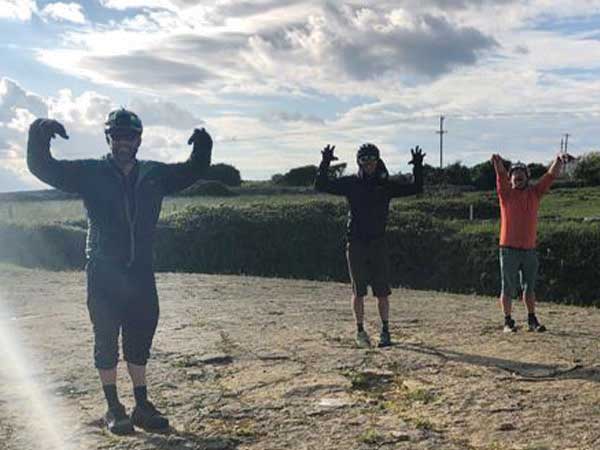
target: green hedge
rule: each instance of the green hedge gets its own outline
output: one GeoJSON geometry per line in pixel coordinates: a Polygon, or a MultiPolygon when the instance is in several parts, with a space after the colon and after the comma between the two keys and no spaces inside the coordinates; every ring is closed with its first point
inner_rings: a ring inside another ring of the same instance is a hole
{"type": "MultiPolygon", "coordinates": [[[[345,257],[345,239],[346,205],[324,201],[309,201],[294,205],[261,204],[233,207],[189,207],[170,216],[157,229],[155,246],[157,270],[241,274],[322,280],[348,281],[345,257]]],[[[417,289],[430,289],[464,293],[477,293],[497,296],[500,287],[497,238],[499,225],[496,220],[473,222],[442,219],[428,211],[428,206],[417,201],[410,205],[395,205],[390,212],[388,239],[394,284],[417,289]],[[417,211],[422,206],[426,213],[417,211]]],[[[561,222],[542,222],[539,232],[540,277],[537,291],[540,298],[552,301],[600,306],[600,278],[596,273],[600,263],[600,231],[595,223],[561,222]]],[[[76,226],[47,225],[34,227],[5,224],[0,227],[0,259],[23,265],[55,269],[78,268],[83,267],[84,230],[76,226]]]]}

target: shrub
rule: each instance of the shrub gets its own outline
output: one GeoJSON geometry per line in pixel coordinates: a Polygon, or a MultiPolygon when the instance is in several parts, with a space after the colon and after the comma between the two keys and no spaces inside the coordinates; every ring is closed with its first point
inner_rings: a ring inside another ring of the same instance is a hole
{"type": "Polygon", "coordinates": [[[218,181],[206,181],[200,180],[180,193],[180,195],[187,196],[209,196],[228,197],[238,195],[231,190],[224,184],[218,181]]]}
{"type": "Polygon", "coordinates": [[[239,170],[234,167],[234,166],[222,163],[218,163],[210,166],[203,177],[204,180],[218,181],[228,186],[232,186],[236,187],[241,185],[241,176],[239,170]]]}
{"type": "Polygon", "coordinates": [[[600,184],[600,152],[592,152],[583,156],[579,161],[574,171],[574,178],[581,180],[587,185],[595,186],[600,184]]]}

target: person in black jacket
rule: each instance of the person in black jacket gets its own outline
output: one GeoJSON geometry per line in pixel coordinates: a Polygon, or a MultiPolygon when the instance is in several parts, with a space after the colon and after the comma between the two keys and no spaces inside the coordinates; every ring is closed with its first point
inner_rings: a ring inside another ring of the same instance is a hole
{"type": "Polygon", "coordinates": [[[133,432],[133,425],[150,430],[168,429],[169,422],[148,399],[146,384],[146,367],[159,316],[159,306],[153,267],[153,238],[164,196],[181,190],[195,183],[210,165],[212,142],[210,135],[203,129],[196,129],[187,144],[193,144],[193,150],[187,162],[172,164],[138,160],[136,156],[141,143],[142,123],[135,113],[122,109],[110,113],[105,124],[105,134],[111,153],[101,159],[75,160],[57,160],[50,154],[50,140],[57,135],[68,139],[64,126],[55,120],[37,119],[30,125],[27,156],[29,170],[45,183],[64,191],[80,194],[87,210],[88,228],[86,243],[87,305],[94,332],[94,357],[108,405],[104,420],[109,430],[116,434],[127,434],[133,432]],[[118,339],[121,332],[123,353],[133,385],[136,405],[130,418],[119,400],[116,385],[118,354],[118,339]]]}
{"type": "Polygon", "coordinates": [[[330,162],[338,159],[334,156],[335,146],[327,145],[322,152],[322,160],[317,173],[315,187],[318,191],[345,196],[349,204],[347,231],[347,262],[353,290],[352,305],[357,327],[356,342],[359,347],[371,347],[371,341],[363,326],[364,314],[364,298],[367,294],[367,286],[371,286],[374,295],[378,300],[378,308],[382,324],[379,343],[379,347],[391,346],[391,339],[389,331],[389,296],[391,292],[389,280],[389,262],[385,237],[390,201],[393,198],[421,193],[423,189],[423,159],[425,155],[419,147],[411,149],[414,180],[412,184],[405,184],[390,180],[388,172],[377,147],[369,142],[359,148],[357,154],[358,174],[331,180],[328,175],[330,162]]]}

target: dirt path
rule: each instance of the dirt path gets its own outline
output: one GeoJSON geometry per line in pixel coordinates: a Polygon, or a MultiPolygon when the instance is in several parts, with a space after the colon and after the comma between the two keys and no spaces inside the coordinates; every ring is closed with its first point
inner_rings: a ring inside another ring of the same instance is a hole
{"type": "MultiPolygon", "coordinates": [[[[4,269],[0,275],[0,403],[0,449],[49,449],[56,438],[65,440],[58,446],[67,449],[254,449],[529,449],[600,449],[600,356],[599,352],[600,314],[598,310],[543,304],[539,314],[551,331],[545,334],[501,334],[499,314],[494,299],[403,290],[394,291],[392,332],[398,344],[388,349],[357,350],[353,344],[353,326],[348,299],[348,286],[342,284],[227,276],[158,274],[162,313],[149,373],[150,395],[172,420],[173,432],[163,435],[138,432],[132,437],[117,438],[105,432],[97,421],[104,411],[101,390],[91,363],[92,348],[91,329],[85,308],[84,274],[4,269]],[[33,431],[43,429],[47,421],[58,437],[33,431]],[[32,393],[38,390],[46,403],[32,403],[32,393]],[[24,369],[32,378],[24,379],[24,369]]],[[[133,402],[123,365],[119,374],[122,401],[130,408],[133,402]]],[[[367,306],[368,328],[376,338],[377,317],[373,301],[367,306]]],[[[525,316],[522,305],[517,306],[516,318],[525,316]]]]}

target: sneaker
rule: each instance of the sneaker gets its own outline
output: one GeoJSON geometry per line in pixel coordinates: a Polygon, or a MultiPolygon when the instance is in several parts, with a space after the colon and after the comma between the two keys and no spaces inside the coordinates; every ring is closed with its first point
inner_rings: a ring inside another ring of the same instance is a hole
{"type": "Polygon", "coordinates": [[[133,433],[134,429],[130,418],[127,414],[125,408],[121,403],[118,406],[109,408],[103,418],[108,430],[115,435],[125,435],[133,433]]]}
{"type": "Polygon", "coordinates": [[[506,321],[504,326],[503,331],[505,333],[513,333],[517,331],[517,329],[515,321],[512,318],[510,321],[506,321]]]}
{"type": "Polygon", "coordinates": [[[150,401],[147,401],[143,406],[136,405],[132,413],[132,421],[135,426],[148,431],[166,431],[169,427],[169,422],[167,418],[162,415],[150,401]]]}
{"type": "Polygon", "coordinates": [[[391,338],[389,331],[385,330],[382,330],[380,334],[380,338],[379,340],[378,347],[382,348],[383,347],[388,347],[392,345],[391,338]]]}
{"type": "Polygon", "coordinates": [[[533,332],[545,332],[547,328],[543,325],[539,323],[538,319],[535,317],[532,319],[528,319],[528,331],[533,332]]]}
{"type": "Polygon", "coordinates": [[[370,348],[371,346],[371,342],[369,336],[365,330],[357,332],[355,340],[358,347],[361,348],[370,348]]]}

